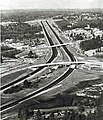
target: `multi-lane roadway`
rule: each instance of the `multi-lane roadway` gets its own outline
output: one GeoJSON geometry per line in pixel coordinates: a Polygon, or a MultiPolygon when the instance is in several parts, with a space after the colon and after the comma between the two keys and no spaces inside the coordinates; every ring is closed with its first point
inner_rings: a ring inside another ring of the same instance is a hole
{"type": "MultiPolygon", "coordinates": [[[[1,106],[1,111],[4,112],[9,109],[17,107],[19,105],[24,103],[24,104],[28,101],[35,98],[35,95],[37,98],[37,94],[38,94],[44,91],[45,90],[49,89],[56,85],[57,84],[62,81],[73,72],[74,69],[72,68],[67,67],[69,68],[65,71],[64,72],[61,76],[57,78],[48,84],[37,90],[22,98],[13,102],[9,103],[6,104],[1,106]]],[[[50,34],[49,36],[50,32],[51,32],[53,36],[54,34],[54,36],[58,42],[59,44],[63,44],[63,42],[56,33],[53,28],[49,23],[48,21],[43,21],[45,22],[41,22],[42,26],[47,38],[48,38],[50,45],[54,45],[54,41],[56,40],[52,39],[51,40],[50,34]]],[[[44,68],[45,67],[41,67],[31,73],[21,78],[16,81],[14,81],[0,88],[2,89],[2,90],[12,85],[13,84],[14,84],[34,74],[44,68]]],[[[71,59],[72,62],[76,61],[76,60],[69,50],[68,50],[66,46],[60,46],[63,48],[64,52],[64,55],[65,53],[68,57],[68,62],[71,59]]],[[[55,57],[57,57],[58,52],[57,51],[56,47],[52,47],[52,55],[50,59],[49,59],[47,63],[48,63],[52,62],[55,57]]]]}
{"type": "MultiPolygon", "coordinates": [[[[41,67],[32,72],[28,74],[26,74],[20,78],[10,82],[11,83],[8,83],[2,86],[1,86],[0,90],[1,88],[1,91],[3,91],[11,87],[11,86],[16,84],[22,81],[24,81],[24,80],[32,75],[33,75],[38,72],[42,70],[44,67],[41,67]]],[[[56,58],[58,53],[56,47],[53,47],[52,50],[52,55],[51,56],[46,63],[50,63],[54,60],[55,56],[56,58]]],[[[48,41],[50,45],[51,46],[55,45],[49,36],[47,32],[43,26],[43,28],[44,30],[48,41]]]]}

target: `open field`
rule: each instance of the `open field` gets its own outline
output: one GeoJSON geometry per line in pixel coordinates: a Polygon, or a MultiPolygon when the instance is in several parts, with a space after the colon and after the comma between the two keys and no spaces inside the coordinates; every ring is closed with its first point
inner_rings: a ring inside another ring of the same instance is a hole
{"type": "MultiPolygon", "coordinates": [[[[8,101],[8,97],[11,102],[13,99],[13,101],[18,99],[22,98],[28,94],[29,94],[38,89],[42,87],[51,82],[62,74],[67,68],[62,68],[60,69],[54,70],[54,72],[45,76],[44,76],[47,72],[48,74],[48,70],[46,70],[40,74],[42,75],[39,76],[40,78],[40,82],[38,83],[38,87],[34,88],[36,87],[32,88],[30,88],[26,89],[25,87],[25,89],[20,91],[20,92],[13,93],[9,95],[10,94],[2,94],[1,96],[1,100],[2,104],[6,103],[8,101]],[[3,101],[2,99],[3,96],[3,101]],[[11,97],[11,100],[10,99],[11,97]]],[[[34,76],[34,78],[28,80],[30,81],[31,81],[31,82],[36,80],[36,76],[38,76],[39,75],[34,76]]]]}
{"type": "Polygon", "coordinates": [[[1,85],[4,85],[8,83],[21,76],[22,74],[30,72],[30,70],[26,69],[24,70],[20,70],[16,72],[9,74],[5,76],[1,77],[1,85]]]}

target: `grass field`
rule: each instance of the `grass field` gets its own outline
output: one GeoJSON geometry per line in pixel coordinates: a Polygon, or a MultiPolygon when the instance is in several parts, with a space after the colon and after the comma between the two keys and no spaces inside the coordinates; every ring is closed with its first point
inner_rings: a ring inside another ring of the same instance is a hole
{"type": "MultiPolygon", "coordinates": [[[[3,104],[9,101],[12,101],[22,98],[28,94],[29,94],[42,87],[46,85],[51,82],[62,74],[67,68],[65,67],[54,71],[53,73],[47,75],[45,75],[49,77],[45,78],[41,78],[40,80],[40,83],[39,83],[37,88],[33,87],[35,88],[30,88],[26,89],[26,88],[23,90],[22,91],[11,94],[2,94],[1,96],[1,100],[2,104],[3,104]]],[[[41,77],[45,74],[47,70],[46,70],[39,75],[41,77]]],[[[28,81],[34,81],[35,77],[34,79],[32,77],[32,79],[28,81]]]]}
{"type": "Polygon", "coordinates": [[[2,77],[1,78],[1,86],[6,84],[14,80],[18,77],[24,73],[28,71],[28,69],[24,69],[26,70],[21,70],[7,75],[2,77]]]}

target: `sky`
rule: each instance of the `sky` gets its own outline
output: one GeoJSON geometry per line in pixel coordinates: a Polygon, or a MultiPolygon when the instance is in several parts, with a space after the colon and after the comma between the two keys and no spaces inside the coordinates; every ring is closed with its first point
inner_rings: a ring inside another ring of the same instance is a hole
{"type": "Polygon", "coordinates": [[[0,3],[0,9],[83,9],[98,8],[103,8],[103,0],[1,0],[0,3]]]}

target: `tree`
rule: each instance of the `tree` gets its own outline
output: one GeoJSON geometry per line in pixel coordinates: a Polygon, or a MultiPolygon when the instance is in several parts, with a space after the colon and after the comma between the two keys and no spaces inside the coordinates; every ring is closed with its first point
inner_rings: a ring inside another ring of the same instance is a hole
{"type": "Polygon", "coordinates": [[[3,63],[3,59],[1,53],[0,56],[0,62],[3,63]]]}
{"type": "MultiPolygon", "coordinates": [[[[97,116],[98,120],[103,120],[103,92],[100,97],[97,101],[97,116]]],[[[102,78],[101,77],[101,79],[102,79],[102,78]]]]}
{"type": "Polygon", "coordinates": [[[28,57],[32,58],[33,56],[33,52],[30,50],[28,54],[28,57]]]}
{"type": "Polygon", "coordinates": [[[31,82],[28,82],[26,79],[23,84],[24,88],[29,88],[31,84],[31,82]]]}
{"type": "Polygon", "coordinates": [[[79,112],[81,113],[85,111],[85,110],[84,106],[80,105],[78,108],[79,112]]]}
{"type": "Polygon", "coordinates": [[[54,120],[54,112],[51,112],[50,117],[49,115],[49,120],[54,120]]]}
{"type": "Polygon", "coordinates": [[[38,108],[37,114],[36,112],[36,116],[37,120],[41,120],[42,117],[41,114],[40,110],[38,108]]]}
{"type": "Polygon", "coordinates": [[[72,34],[71,32],[70,37],[73,37],[73,33],[72,34]]]}
{"type": "Polygon", "coordinates": [[[40,40],[37,38],[36,42],[39,43],[40,43],[40,40]]]}
{"type": "Polygon", "coordinates": [[[27,120],[28,118],[28,111],[27,107],[23,107],[25,108],[19,108],[18,115],[19,120],[27,120]]]}

